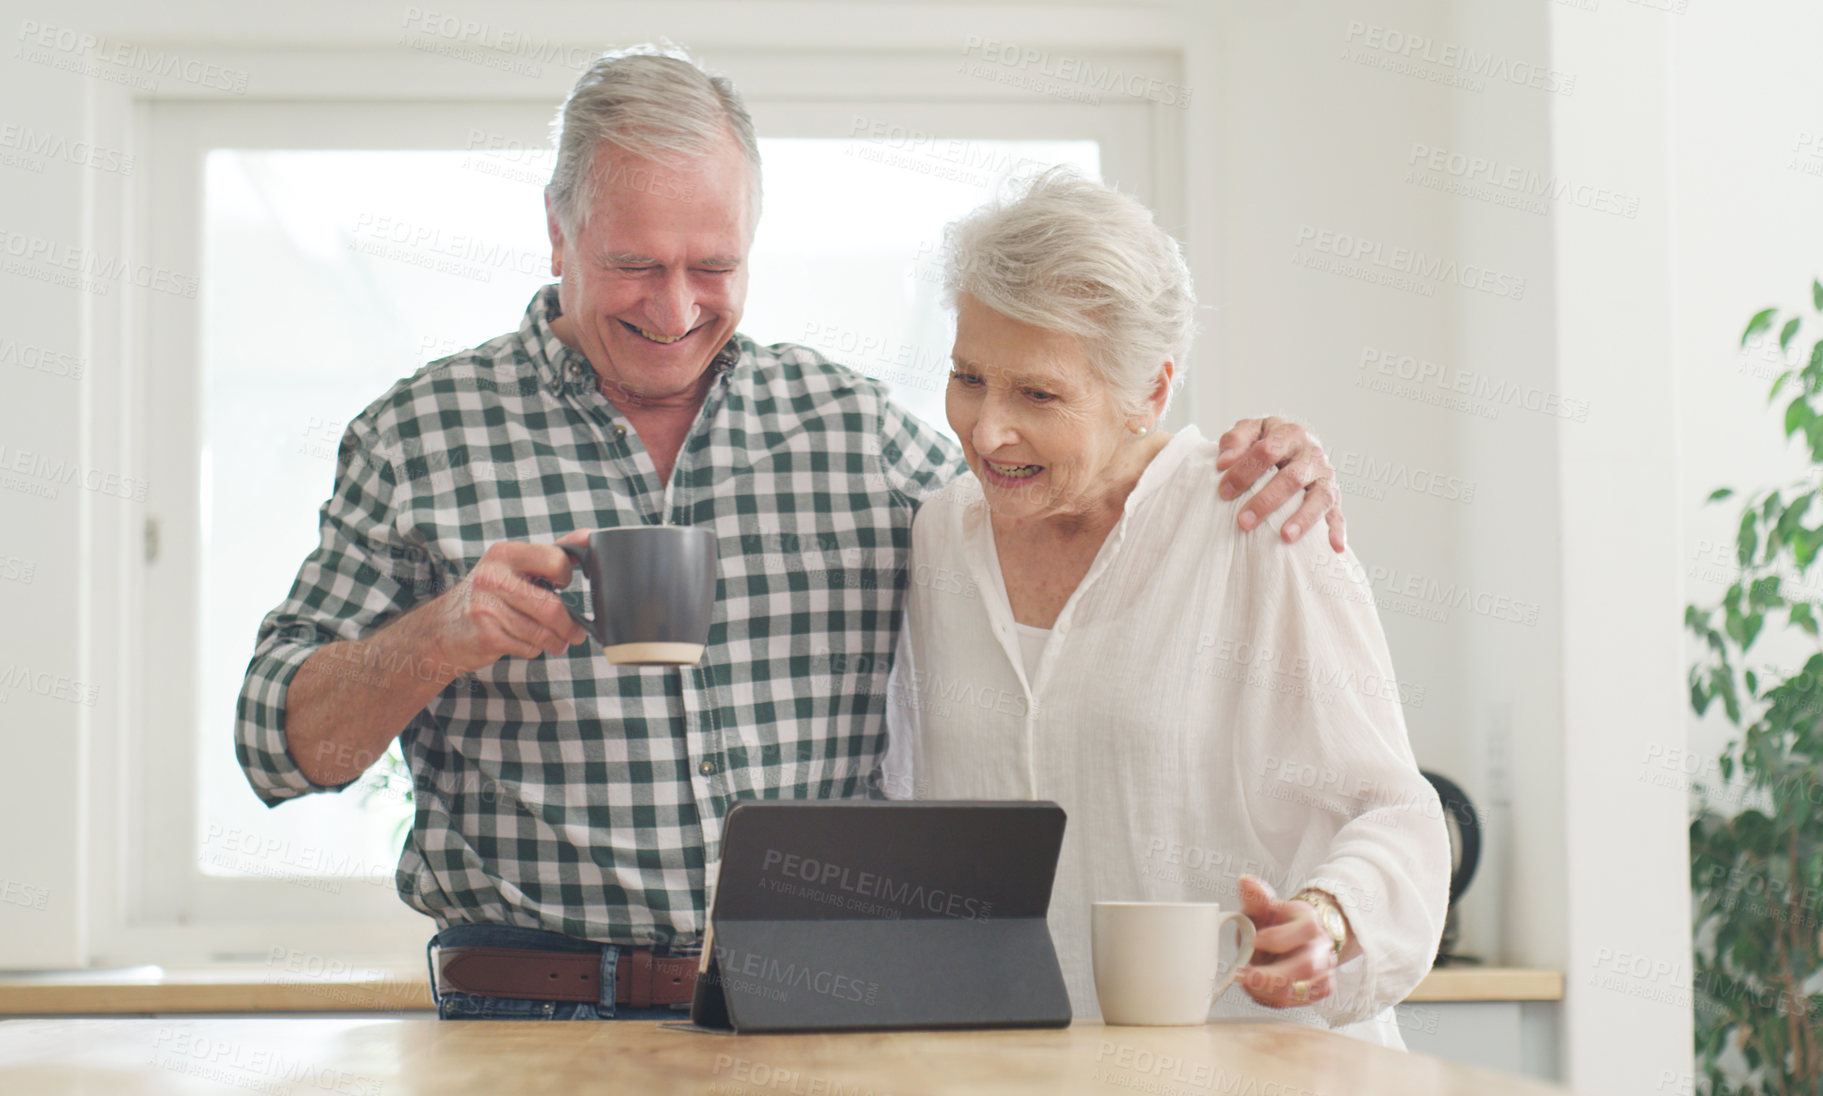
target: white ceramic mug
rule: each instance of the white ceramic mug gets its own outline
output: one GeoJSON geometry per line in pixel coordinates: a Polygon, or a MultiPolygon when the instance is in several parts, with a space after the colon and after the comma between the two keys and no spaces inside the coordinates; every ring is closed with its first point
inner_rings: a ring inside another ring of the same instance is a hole
{"type": "Polygon", "coordinates": [[[1109,1024],[1142,1025],[1194,1025],[1206,1022],[1213,1001],[1230,985],[1241,965],[1251,957],[1256,930],[1251,920],[1239,911],[1223,913],[1219,904],[1198,902],[1094,902],[1092,909],[1092,944],[1094,981],[1103,1021],[1109,1024]],[[1231,922],[1238,926],[1235,957],[1223,974],[1218,967],[1222,927],[1231,922]]]}

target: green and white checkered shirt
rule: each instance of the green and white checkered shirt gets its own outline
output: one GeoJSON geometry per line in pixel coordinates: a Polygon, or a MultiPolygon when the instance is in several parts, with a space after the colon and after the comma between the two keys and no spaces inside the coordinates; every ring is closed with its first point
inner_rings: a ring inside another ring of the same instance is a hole
{"type": "Polygon", "coordinates": [[[403,731],[401,745],[414,777],[417,813],[396,874],[400,896],[442,925],[470,922],[508,923],[620,944],[691,947],[705,927],[705,874],[718,857],[724,815],[738,798],[832,798],[875,794],[882,748],[885,684],[904,601],[912,519],[918,500],[965,470],[955,445],[889,401],[881,385],[797,345],[760,346],[738,334],[716,359],[717,379],[677,459],[670,499],[636,433],[597,389],[591,365],[555,337],[556,286],[535,295],[518,331],[425,367],[353,419],[342,441],[334,492],[320,512],[321,544],[305,559],[289,597],[264,619],[238,704],[236,752],[253,788],[269,806],[317,790],[286,753],[284,709],[294,672],[322,644],[364,637],[412,606],[451,587],[499,540],[547,542],[574,530],[667,522],[711,528],[719,535],[719,586],[709,646],[696,668],[614,667],[592,641],[559,656],[508,658],[448,686],[403,731]]]}

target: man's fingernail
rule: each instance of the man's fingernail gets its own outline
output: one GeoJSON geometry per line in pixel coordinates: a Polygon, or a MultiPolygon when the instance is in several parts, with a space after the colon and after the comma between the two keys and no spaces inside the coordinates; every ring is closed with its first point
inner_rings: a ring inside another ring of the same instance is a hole
{"type": "Polygon", "coordinates": [[[1240,516],[1239,523],[1244,530],[1251,530],[1258,522],[1257,516],[1251,511],[1245,511],[1240,516]]]}
{"type": "Polygon", "coordinates": [[[1295,523],[1288,523],[1283,528],[1285,536],[1288,540],[1294,540],[1300,535],[1300,526],[1295,523]]]}

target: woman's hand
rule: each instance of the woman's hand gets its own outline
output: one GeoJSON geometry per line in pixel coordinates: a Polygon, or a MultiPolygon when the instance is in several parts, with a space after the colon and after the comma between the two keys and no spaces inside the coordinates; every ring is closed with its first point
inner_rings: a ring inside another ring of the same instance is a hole
{"type": "Polygon", "coordinates": [[[1242,876],[1239,887],[1243,910],[1256,927],[1255,950],[1248,965],[1235,979],[1258,1004],[1274,1008],[1302,1007],[1320,1000],[1333,992],[1333,972],[1338,964],[1333,941],[1317,921],[1315,909],[1303,901],[1279,900],[1269,884],[1253,876],[1242,876]]]}

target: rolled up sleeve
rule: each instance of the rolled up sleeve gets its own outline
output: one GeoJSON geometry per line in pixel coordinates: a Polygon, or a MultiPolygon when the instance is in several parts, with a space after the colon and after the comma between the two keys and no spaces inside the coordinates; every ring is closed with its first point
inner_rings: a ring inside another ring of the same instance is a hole
{"type": "MultiPolygon", "coordinates": [[[[254,792],[270,807],[308,793],[345,788],[316,784],[300,771],[286,744],[287,693],[296,672],[320,648],[334,641],[358,639],[435,591],[438,575],[427,550],[399,535],[394,499],[397,482],[369,424],[358,417],[342,438],[333,495],[320,508],[319,545],[305,558],[287,598],[263,619],[238,699],[235,738],[236,756],[254,792]]],[[[383,670],[350,662],[345,671],[352,675],[379,675],[383,670]]]]}

